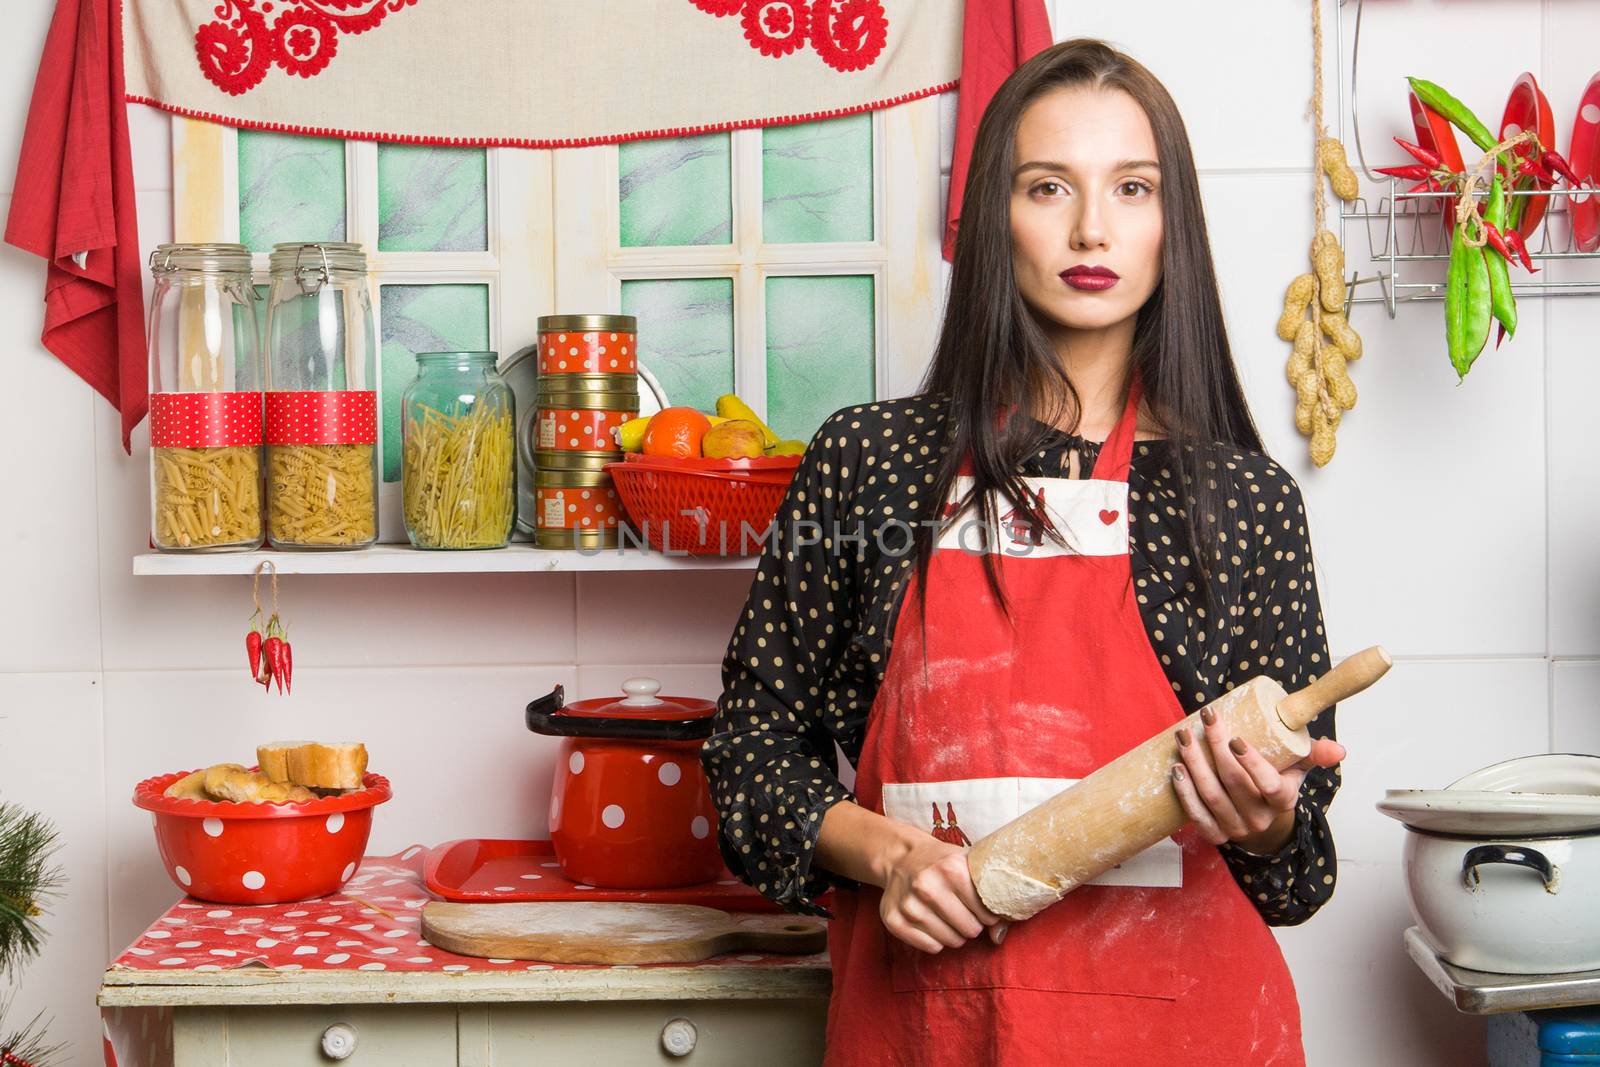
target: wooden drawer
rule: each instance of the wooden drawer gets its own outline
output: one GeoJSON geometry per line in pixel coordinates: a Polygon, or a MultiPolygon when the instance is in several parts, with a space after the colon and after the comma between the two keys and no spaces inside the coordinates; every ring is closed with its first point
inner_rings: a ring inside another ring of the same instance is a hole
{"type": "Polygon", "coordinates": [[[822,1061],[827,1001],[818,999],[732,1000],[632,1001],[492,1005],[479,1010],[487,1014],[486,1060],[470,1058],[465,1036],[474,1029],[463,1007],[461,1067],[511,1067],[526,1064],[569,1064],[593,1067],[684,1064],[688,1067],[744,1067],[755,1062],[767,1067],[814,1067],[822,1061]],[[672,1040],[683,1055],[672,1055],[665,1046],[672,1040]]]}
{"type": "Polygon", "coordinates": [[[364,1067],[517,1067],[532,1063],[594,1067],[683,1064],[692,1067],[721,1067],[759,1062],[765,1067],[812,1067],[822,1060],[827,1001],[813,998],[777,1000],[596,1001],[520,1003],[223,1007],[181,1007],[174,1010],[175,1067],[325,1067],[336,1063],[364,1067]],[[353,1030],[353,1050],[341,1061],[323,1053],[324,1034],[337,1025],[353,1030]],[[683,1054],[668,1052],[669,1043],[683,1054]]]}
{"type": "Polygon", "coordinates": [[[174,1011],[174,1067],[325,1067],[338,1063],[351,1067],[454,1067],[458,1062],[457,1005],[359,1005],[181,1008],[174,1011]],[[323,1053],[323,1034],[340,1023],[354,1029],[354,1051],[341,1061],[323,1053]]]}

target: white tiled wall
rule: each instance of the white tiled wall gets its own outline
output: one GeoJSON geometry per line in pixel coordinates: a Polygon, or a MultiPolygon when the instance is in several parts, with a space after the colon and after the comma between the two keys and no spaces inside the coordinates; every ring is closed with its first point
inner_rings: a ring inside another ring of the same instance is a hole
{"type": "MultiPolygon", "coordinates": [[[[1057,37],[1103,36],[1145,62],[1175,95],[1195,146],[1232,342],[1267,448],[1296,473],[1308,502],[1328,630],[1336,657],[1381,641],[1400,661],[1384,684],[1348,708],[1339,726],[1352,751],[1332,817],[1342,860],[1335,900],[1308,926],[1280,933],[1299,987],[1310,1061],[1319,1067],[1374,1063],[1450,1067],[1482,1060],[1482,1021],[1456,1015],[1407,961],[1398,938],[1408,922],[1397,862],[1402,831],[1372,809],[1386,787],[1439,785],[1495,759],[1544,750],[1600,750],[1600,499],[1591,470],[1597,303],[1593,298],[1524,302],[1520,337],[1485,358],[1459,388],[1443,352],[1438,303],[1356,310],[1369,355],[1352,369],[1362,402],[1345,420],[1335,463],[1314,471],[1293,428],[1282,344],[1272,334],[1284,282],[1299,270],[1311,229],[1308,165],[1309,11],[1282,0],[1076,4],[1058,0],[1052,10],[1057,37]]],[[[579,696],[611,691],[624,676],[646,669],[672,690],[711,695],[745,582],[738,574],[290,578],[280,588],[297,640],[296,700],[282,702],[243,683],[238,642],[250,610],[248,580],[132,578],[127,558],[145,543],[144,455],[123,456],[113,413],[37,345],[42,265],[14,249],[0,248],[1,393],[12,400],[0,430],[4,500],[19,504],[0,530],[0,795],[46,812],[63,831],[67,894],[50,910],[48,953],[24,974],[15,1017],[47,1007],[78,1063],[95,1055],[94,987],[102,964],[173,894],[128,795],[147,774],[248,754],[255,741],[313,733],[364,738],[397,790],[375,824],[375,849],[466,836],[533,835],[544,825],[552,742],[522,729],[521,704],[559,681],[579,696]]],[[[1600,9],[1581,0],[1369,0],[1363,29],[1361,131],[1373,164],[1395,163],[1387,137],[1406,131],[1402,74],[1419,74],[1445,84],[1492,122],[1516,73],[1531,68],[1546,87],[1566,140],[1576,96],[1597,63],[1600,9]]],[[[26,0],[0,46],[0,208],[8,208],[12,165],[50,2],[26,0]]],[[[132,109],[144,245],[170,233],[170,183],[165,119],[132,109]]],[[[1333,0],[1325,0],[1329,124],[1335,124],[1333,0]]],[[[1349,232],[1351,259],[1364,238],[1349,232]]]]}

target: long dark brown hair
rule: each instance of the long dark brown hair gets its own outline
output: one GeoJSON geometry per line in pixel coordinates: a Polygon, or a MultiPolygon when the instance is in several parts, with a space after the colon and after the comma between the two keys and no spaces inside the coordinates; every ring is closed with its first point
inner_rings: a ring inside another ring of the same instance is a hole
{"type": "MultiPolygon", "coordinates": [[[[1039,449],[1071,410],[1073,431],[1082,419],[1081,399],[1046,334],[1019,292],[1014,273],[1010,216],[1015,138],[1023,113],[1032,102],[1052,90],[1079,87],[1124,91],[1142,107],[1153,130],[1161,171],[1160,200],[1163,222],[1160,282],[1136,316],[1130,370],[1142,380],[1144,400],[1163,427],[1184,498],[1186,545],[1208,605],[1215,607],[1210,581],[1215,565],[1239,573],[1231,553],[1219,552],[1212,528],[1229,531],[1251,502],[1239,499],[1229,508],[1230,482],[1217,445],[1262,452],[1261,440],[1242,390],[1226,335],[1192,151],[1181,116],[1166,89],[1144,66],[1098,39],[1072,39],[1047,48],[1016,70],[1000,87],[981,117],[971,156],[940,339],[921,390],[947,398],[946,446],[922,506],[935,509],[948,498],[964,455],[972,457],[974,491],[963,499],[963,513],[975,504],[986,529],[997,525],[990,494],[997,489],[1012,506],[1032,512],[1018,465],[1039,449]],[[997,411],[1026,411],[1035,418],[996,420],[997,411]]],[[[918,524],[916,571],[925,614],[927,565],[934,539],[931,522],[918,524]]],[[[989,585],[1009,619],[1010,609],[992,552],[984,556],[989,585]]]]}

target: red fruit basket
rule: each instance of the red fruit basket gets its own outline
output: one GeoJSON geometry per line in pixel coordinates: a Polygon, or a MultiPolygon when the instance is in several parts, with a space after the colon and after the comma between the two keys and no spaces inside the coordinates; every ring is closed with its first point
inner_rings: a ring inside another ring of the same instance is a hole
{"type": "Polygon", "coordinates": [[[302,802],[258,803],[226,802],[163,796],[164,790],[188,771],[150,777],[135,786],[134,805],[151,812],[161,859],[173,882],[194,898],[210,902],[255,905],[309,899],[334,893],[352,876],[360,864],[368,840],[374,808],[392,796],[387,778],[368,772],[359,791],[302,802]]]}
{"type": "Polygon", "coordinates": [[[739,459],[674,458],[628,453],[623,461],[605,463],[631,522],[657,551],[703,555],[746,555],[759,553],[766,543],[770,526],[802,457],[786,456],[739,459]]]}

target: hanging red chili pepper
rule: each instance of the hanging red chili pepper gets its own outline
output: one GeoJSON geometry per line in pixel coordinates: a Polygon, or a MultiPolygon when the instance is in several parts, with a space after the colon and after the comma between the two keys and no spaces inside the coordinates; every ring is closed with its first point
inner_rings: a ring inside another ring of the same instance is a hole
{"type": "Polygon", "coordinates": [[[246,637],[246,645],[251,677],[254,682],[259,676],[261,661],[262,635],[259,629],[260,614],[259,609],[251,618],[250,622],[251,628],[246,637]]]}
{"type": "Polygon", "coordinates": [[[1496,250],[1507,262],[1515,262],[1515,254],[1508,248],[1505,237],[1495,225],[1486,218],[1484,222],[1488,244],[1496,250]]]}
{"type": "Polygon", "coordinates": [[[284,628],[277,611],[278,604],[275,566],[269,561],[262,561],[256,568],[252,594],[256,605],[256,611],[252,618],[255,627],[247,638],[247,649],[250,653],[253,677],[270,691],[275,678],[279,694],[292,691],[292,660],[284,628]],[[263,611],[259,597],[259,581],[263,568],[272,567],[272,610],[263,628],[258,622],[263,611]]]}
{"type": "Polygon", "coordinates": [[[1442,160],[1438,153],[1419,145],[1407,141],[1397,136],[1393,138],[1397,145],[1406,151],[1421,164],[1431,168],[1436,168],[1442,166],[1442,160]]]}
{"type": "Polygon", "coordinates": [[[1551,184],[1555,183],[1555,176],[1545,167],[1541,161],[1530,158],[1519,161],[1517,169],[1519,174],[1534,177],[1543,182],[1551,184]]]}
{"type": "Polygon", "coordinates": [[[1375,172],[1405,180],[1416,180],[1428,178],[1432,172],[1430,167],[1419,164],[1377,168],[1375,172]]]}
{"type": "Polygon", "coordinates": [[[1540,160],[1544,168],[1548,171],[1555,171],[1575,189],[1583,183],[1568,163],[1560,154],[1553,150],[1545,150],[1542,155],[1540,160]]]}
{"type": "Polygon", "coordinates": [[[1523,267],[1530,273],[1538,273],[1540,269],[1535,267],[1526,248],[1524,240],[1520,232],[1514,229],[1509,229],[1503,235],[1506,246],[1515,252],[1523,267]]]}

